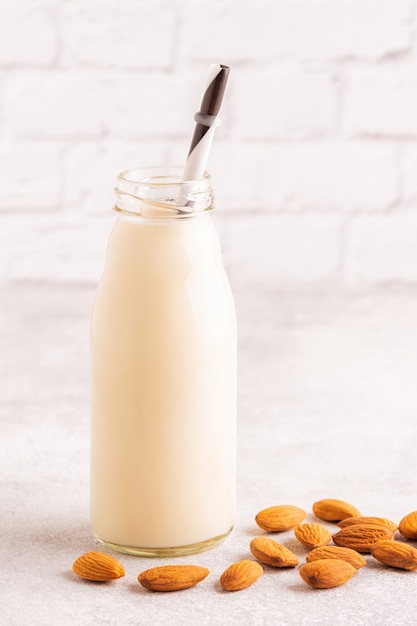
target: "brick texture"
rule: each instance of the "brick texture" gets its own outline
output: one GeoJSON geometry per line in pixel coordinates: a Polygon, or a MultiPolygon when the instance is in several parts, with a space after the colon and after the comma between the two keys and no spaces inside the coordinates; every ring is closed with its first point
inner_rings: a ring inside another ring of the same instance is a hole
{"type": "Polygon", "coordinates": [[[249,287],[253,289],[261,287],[272,291],[282,288],[293,290],[320,286],[330,286],[339,280],[340,261],[341,224],[339,218],[329,217],[325,220],[316,216],[311,217],[287,215],[283,216],[270,216],[259,219],[255,216],[246,216],[236,220],[229,219],[229,262],[232,282],[239,288],[249,287]]]}
{"type": "Polygon", "coordinates": [[[349,211],[383,211],[390,208],[398,200],[399,190],[399,158],[395,146],[382,144],[376,145],[372,142],[333,142],[328,141],[314,144],[303,143],[282,145],[275,144],[262,151],[259,157],[261,162],[260,175],[261,182],[260,187],[260,205],[273,211],[278,209],[316,211],[338,210],[349,211]]]}
{"type": "Polygon", "coordinates": [[[56,59],[58,48],[58,3],[53,0],[19,0],[15,1],[1,0],[0,5],[0,66],[10,66],[17,67],[21,64],[44,66],[52,66],[56,59]]]}
{"type": "Polygon", "coordinates": [[[8,215],[4,217],[0,237],[0,279],[23,281],[31,280],[81,284],[81,283],[94,284],[101,274],[104,265],[107,241],[111,228],[112,220],[108,217],[103,219],[85,218],[72,214],[63,215],[51,214],[36,217],[29,216],[24,221],[13,216],[8,215]]]}
{"type": "Polygon", "coordinates": [[[238,70],[233,78],[233,89],[230,98],[234,113],[232,131],[234,135],[249,139],[301,139],[324,135],[330,135],[335,132],[338,96],[337,81],[331,73],[304,69],[294,62],[277,64],[272,68],[238,70]]]}
{"type": "Polygon", "coordinates": [[[6,144],[0,146],[0,212],[12,210],[22,212],[36,210],[43,211],[57,208],[61,200],[62,173],[60,161],[62,150],[59,146],[39,142],[35,146],[31,141],[10,146],[6,144]]]}
{"type": "Polygon", "coordinates": [[[417,225],[417,0],[154,0],[0,0],[0,281],[30,280],[59,282],[94,283],[101,272],[109,229],[115,218],[111,211],[115,176],[123,169],[153,164],[182,164],[185,159],[210,62],[229,63],[232,69],[219,127],[208,164],[213,177],[216,203],[215,220],[220,233],[226,266],[237,289],[290,290],[368,290],[417,285],[416,233],[417,225]]]}
{"type": "Polygon", "coordinates": [[[417,138],[417,118],[415,114],[417,103],[417,59],[410,62],[395,60],[382,64],[378,67],[364,68],[353,71],[348,81],[345,94],[346,98],[346,128],[348,133],[354,136],[366,135],[375,137],[382,136],[401,138],[417,138]]]}
{"type": "Polygon", "coordinates": [[[365,288],[374,285],[393,285],[404,284],[408,285],[417,283],[417,216],[413,210],[395,214],[391,213],[383,216],[364,216],[354,220],[349,229],[349,246],[346,257],[346,280],[349,285],[365,288]]]}
{"type": "Polygon", "coordinates": [[[388,54],[399,53],[409,48],[411,36],[410,24],[412,3],[408,0],[322,0],[251,0],[239,3],[235,0],[218,0],[208,3],[190,1],[185,12],[181,53],[186,60],[197,59],[208,61],[211,57],[213,49],[211,41],[214,32],[218,54],[232,62],[272,61],[289,55],[306,59],[341,59],[345,58],[378,59],[388,54]]]}
{"type": "Polygon", "coordinates": [[[144,70],[155,69],[165,70],[172,67],[174,42],[176,33],[175,26],[176,15],[174,6],[160,0],[149,2],[102,0],[74,0],[70,2],[64,2],[62,9],[62,59],[64,65],[75,66],[88,66],[96,68],[144,69],[144,70]]]}

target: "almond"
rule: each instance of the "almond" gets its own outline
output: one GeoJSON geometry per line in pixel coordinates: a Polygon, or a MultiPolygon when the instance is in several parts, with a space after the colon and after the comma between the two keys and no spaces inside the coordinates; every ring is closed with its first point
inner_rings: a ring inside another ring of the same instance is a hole
{"type": "Polygon", "coordinates": [[[393,531],[386,527],[381,525],[371,524],[355,524],[341,529],[340,531],[333,536],[333,542],[338,546],[347,547],[362,553],[369,552],[372,545],[379,541],[393,538],[393,531]]]}
{"type": "Polygon", "coordinates": [[[314,523],[304,523],[306,524],[301,524],[294,527],[294,533],[296,537],[301,543],[310,548],[315,548],[327,544],[331,539],[331,534],[325,527],[320,524],[314,523]]]}
{"type": "Polygon", "coordinates": [[[91,551],[92,552],[87,552],[75,560],[72,566],[74,573],[84,579],[92,581],[109,581],[125,576],[125,571],[122,565],[113,557],[103,553],[91,551]]]}
{"type": "Polygon", "coordinates": [[[323,589],[335,587],[345,583],[354,576],[357,570],[349,563],[344,560],[336,559],[322,559],[309,562],[302,566],[299,571],[302,578],[311,588],[323,589]]]}
{"type": "Polygon", "coordinates": [[[220,579],[220,583],[223,588],[228,591],[237,591],[248,587],[254,583],[263,573],[263,567],[258,563],[251,560],[241,560],[230,565],[223,573],[220,579]]]}
{"type": "Polygon", "coordinates": [[[366,566],[366,561],[358,552],[349,548],[345,548],[337,546],[323,546],[313,549],[306,557],[306,561],[310,562],[321,559],[339,559],[347,562],[357,569],[359,569],[366,566]]]}
{"type": "Polygon", "coordinates": [[[417,539],[417,511],[415,511],[402,518],[399,524],[399,530],[401,534],[405,537],[409,539],[417,539]]]}
{"type": "Polygon", "coordinates": [[[199,566],[185,564],[187,565],[168,565],[151,568],[142,572],[138,576],[138,582],[147,589],[155,591],[175,591],[189,588],[197,584],[207,577],[209,573],[209,569],[199,566]]]}
{"type": "Polygon", "coordinates": [[[372,556],[382,563],[391,567],[399,568],[407,570],[413,570],[417,569],[417,549],[405,543],[392,540],[385,540],[376,543],[371,548],[371,552],[372,556]]]}
{"type": "Polygon", "coordinates": [[[357,508],[350,504],[344,501],[335,499],[324,499],[313,503],[313,509],[314,515],[320,519],[327,521],[337,522],[348,517],[356,516],[360,516],[361,514],[357,508]]]}
{"type": "Polygon", "coordinates": [[[270,532],[276,532],[288,530],[301,522],[306,517],[306,512],[298,507],[293,505],[277,505],[264,509],[257,514],[255,518],[256,523],[263,529],[270,532]]]}
{"type": "Polygon", "coordinates": [[[250,544],[250,549],[254,557],[258,559],[262,563],[274,567],[294,567],[298,564],[298,560],[294,553],[284,546],[271,539],[262,537],[257,537],[252,540],[250,544]]]}
{"type": "Polygon", "coordinates": [[[384,526],[388,528],[394,532],[399,526],[390,520],[385,518],[365,516],[353,516],[340,521],[337,525],[341,528],[352,525],[359,524],[375,524],[384,526]]]}

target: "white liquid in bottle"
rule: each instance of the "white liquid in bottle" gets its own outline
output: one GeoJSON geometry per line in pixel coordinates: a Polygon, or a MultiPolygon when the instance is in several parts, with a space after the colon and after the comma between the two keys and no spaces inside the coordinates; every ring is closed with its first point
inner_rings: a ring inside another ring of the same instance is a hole
{"type": "Polygon", "coordinates": [[[142,554],[179,554],[201,550],[216,543],[230,532],[234,521],[235,495],[236,401],[236,329],[234,303],[228,280],[223,267],[218,239],[209,213],[197,213],[189,217],[152,218],[152,208],[149,204],[147,217],[121,214],[111,234],[105,271],[98,286],[92,320],[92,389],[91,512],[94,532],[102,541],[120,550],[142,554]]]}

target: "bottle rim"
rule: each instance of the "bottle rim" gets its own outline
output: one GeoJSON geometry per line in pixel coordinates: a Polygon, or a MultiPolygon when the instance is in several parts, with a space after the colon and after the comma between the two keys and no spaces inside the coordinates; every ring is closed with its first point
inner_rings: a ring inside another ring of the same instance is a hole
{"type": "Polygon", "coordinates": [[[210,174],[206,171],[202,179],[196,180],[183,180],[182,176],[184,168],[179,166],[147,166],[123,170],[118,176],[115,189],[116,201],[114,209],[119,212],[150,218],[188,217],[205,212],[213,208],[213,194],[210,174]]]}

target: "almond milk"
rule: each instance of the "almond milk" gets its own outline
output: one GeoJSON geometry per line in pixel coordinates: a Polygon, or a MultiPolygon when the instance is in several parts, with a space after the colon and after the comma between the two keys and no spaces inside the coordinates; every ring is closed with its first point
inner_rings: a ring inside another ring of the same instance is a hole
{"type": "MultiPolygon", "coordinates": [[[[106,266],[97,290],[92,319],[91,513],[94,532],[101,541],[121,551],[152,555],[179,554],[205,549],[225,537],[233,527],[235,502],[236,357],[236,328],[233,298],[223,266],[218,238],[207,207],[199,211],[197,200],[189,213],[183,214],[169,208],[173,198],[161,201],[161,195],[172,196],[172,188],[160,191],[160,176],[150,191],[133,184],[140,175],[126,172],[137,215],[132,209],[129,193],[119,195],[119,204],[122,208],[110,238],[106,266]]],[[[174,179],[175,194],[188,193],[178,190],[174,179]]]]}

